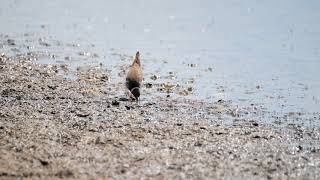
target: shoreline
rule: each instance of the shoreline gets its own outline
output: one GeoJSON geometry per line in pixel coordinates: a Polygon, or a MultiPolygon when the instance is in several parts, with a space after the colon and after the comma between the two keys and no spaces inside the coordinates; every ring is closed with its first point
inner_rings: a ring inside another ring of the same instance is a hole
{"type": "Polygon", "coordinates": [[[258,123],[254,120],[248,121],[237,120],[233,113],[233,106],[227,102],[206,103],[178,98],[153,97],[139,105],[122,100],[118,95],[122,87],[121,83],[113,84],[108,81],[109,75],[105,68],[92,68],[86,64],[83,68],[78,68],[76,73],[77,79],[68,79],[69,68],[63,64],[42,65],[32,60],[33,53],[22,56],[8,58],[5,54],[1,54],[0,67],[0,93],[1,97],[0,124],[0,147],[1,152],[0,163],[0,178],[7,178],[80,178],[154,178],[158,179],[169,178],[186,178],[190,179],[207,178],[269,179],[274,178],[287,179],[320,179],[320,173],[320,132],[317,128],[309,130],[297,125],[289,126],[284,132],[267,125],[258,123]],[[234,122],[229,125],[221,123],[219,119],[229,118],[234,122]]]}

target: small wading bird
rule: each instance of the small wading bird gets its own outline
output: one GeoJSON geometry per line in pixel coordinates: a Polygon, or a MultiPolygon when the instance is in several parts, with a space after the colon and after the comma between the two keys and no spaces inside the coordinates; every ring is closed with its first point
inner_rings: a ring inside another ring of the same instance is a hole
{"type": "Polygon", "coordinates": [[[130,98],[134,99],[138,102],[140,95],[140,89],[143,78],[143,74],[141,64],[139,50],[136,54],[135,58],[132,65],[131,66],[128,71],[126,79],[126,86],[130,92],[130,98]]]}

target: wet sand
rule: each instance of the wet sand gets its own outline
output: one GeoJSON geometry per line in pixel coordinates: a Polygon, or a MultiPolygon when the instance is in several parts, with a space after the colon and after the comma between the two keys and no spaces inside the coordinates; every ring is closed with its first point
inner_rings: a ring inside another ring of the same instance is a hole
{"type": "MultiPolygon", "coordinates": [[[[214,178],[219,179],[320,179],[320,150],[319,146],[320,132],[318,127],[308,129],[295,124],[290,124],[280,131],[277,124],[264,124],[254,119],[244,120],[238,117],[245,111],[238,111],[232,102],[221,100],[212,103],[173,96],[153,95],[162,90],[159,86],[147,84],[144,91],[147,97],[139,104],[127,101],[126,96],[119,95],[119,91],[123,91],[123,82],[112,83],[109,66],[103,64],[96,66],[84,65],[73,70],[65,63],[41,64],[36,60],[43,54],[31,52],[15,55],[1,54],[0,61],[0,155],[0,179],[26,178],[35,179],[77,178],[85,179],[114,178],[118,179],[139,178],[161,179],[165,178],[184,179],[214,178]],[[233,123],[223,123],[228,120],[233,123]]],[[[252,108],[254,112],[260,109],[252,108]]],[[[279,121],[286,121],[280,117],[279,121]]]]}

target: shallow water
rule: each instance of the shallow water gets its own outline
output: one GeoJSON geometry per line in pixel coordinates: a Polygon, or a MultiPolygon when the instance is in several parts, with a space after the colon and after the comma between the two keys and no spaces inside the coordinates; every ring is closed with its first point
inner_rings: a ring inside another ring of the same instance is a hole
{"type": "MultiPolygon", "coordinates": [[[[133,55],[137,50],[141,51],[145,73],[145,82],[155,82],[149,78],[153,75],[160,75],[158,82],[165,82],[173,84],[180,84],[193,87],[193,94],[186,97],[212,102],[221,99],[230,100],[240,108],[248,107],[252,104],[260,105],[263,110],[269,112],[265,117],[260,115],[261,121],[273,122],[270,117],[283,117],[293,113],[301,112],[303,114],[291,120],[309,126],[319,126],[320,92],[320,74],[318,70],[320,66],[320,24],[318,23],[320,15],[320,1],[291,1],[287,0],[279,2],[275,0],[263,2],[249,1],[203,1],[195,3],[194,1],[101,1],[91,1],[81,2],[73,0],[69,1],[27,1],[18,0],[1,2],[0,15],[1,33],[12,37],[33,46],[30,50],[41,51],[46,51],[47,46],[39,45],[39,38],[50,45],[50,53],[59,54],[54,60],[46,59],[43,63],[66,62],[75,68],[81,63],[89,64],[102,63],[117,68],[122,57],[114,54],[133,55]],[[97,53],[95,58],[78,55],[84,52],[97,53]],[[175,75],[175,79],[168,78],[170,71],[175,75]],[[65,61],[65,57],[71,57],[71,60],[65,61]]],[[[113,80],[118,81],[122,79],[117,76],[119,70],[113,70],[113,80]]],[[[128,57],[123,63],[130,63],[128,57]]]]}

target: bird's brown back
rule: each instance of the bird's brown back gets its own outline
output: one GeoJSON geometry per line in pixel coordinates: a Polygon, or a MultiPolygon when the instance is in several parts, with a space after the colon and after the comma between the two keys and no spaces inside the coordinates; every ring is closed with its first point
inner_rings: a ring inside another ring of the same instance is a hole
{"type": "Polygon", "coordinates": [[[126,80],[135,81],[141,83],[143,79],[143,74],[141,64],[139,51],[138,53],[137,51],[135,59],[133,63],[129,69],[127,75],[126,80]]]}

